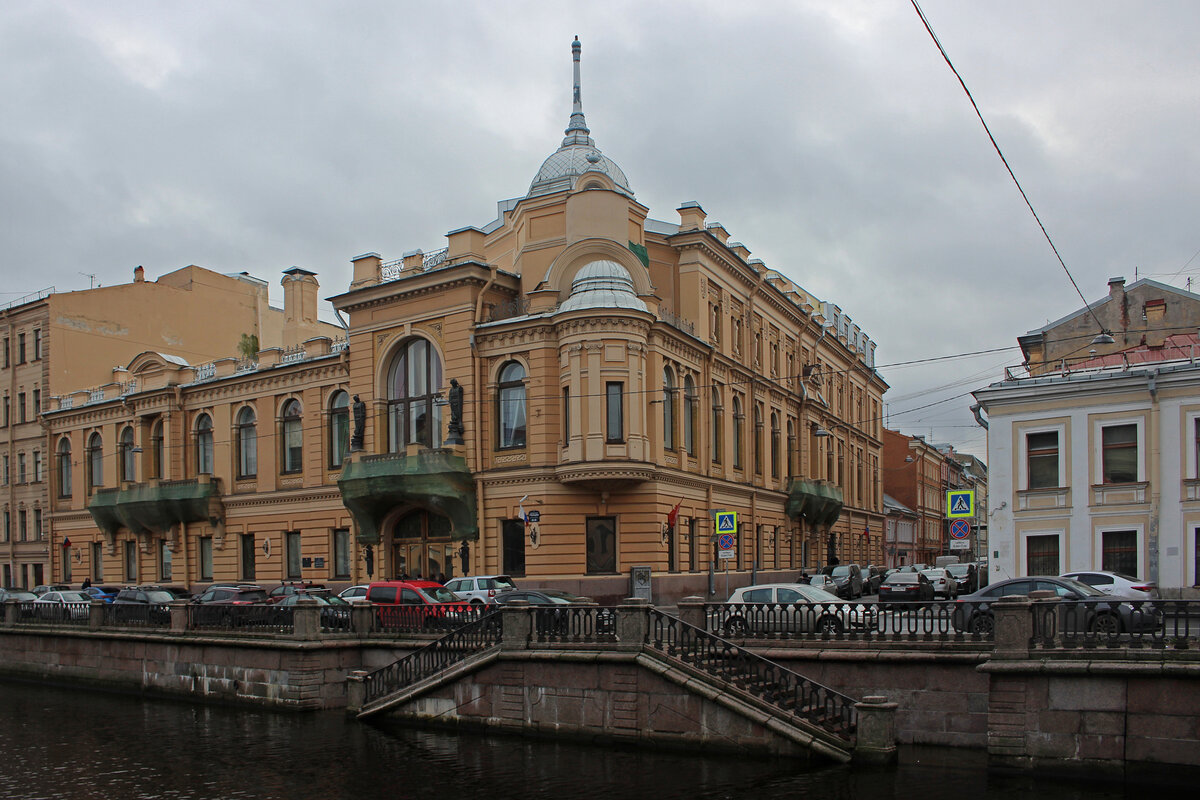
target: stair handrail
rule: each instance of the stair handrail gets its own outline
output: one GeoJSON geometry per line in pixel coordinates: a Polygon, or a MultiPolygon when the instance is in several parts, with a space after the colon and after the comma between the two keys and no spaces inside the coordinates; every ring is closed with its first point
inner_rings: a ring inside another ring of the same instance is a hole
{"type": "Polygon", "coordinates": [[[777,663],[739,647],[731,642],[656,609],[651,609],[646,645],[697,670],[748,691],[775,708],[800,718],[845,741],[853,742],[857,725],[856,700],[816,682],[777,663]]]}
{"type": "Polygon", "coordinates": [[[369,703],[387,696],[439,673],[477,653],[481,653],[500,644],[503,630],[501,613],[494,611],[447,634],[387,666],[372,671],[364,676],[364,703],[369,703]]]}

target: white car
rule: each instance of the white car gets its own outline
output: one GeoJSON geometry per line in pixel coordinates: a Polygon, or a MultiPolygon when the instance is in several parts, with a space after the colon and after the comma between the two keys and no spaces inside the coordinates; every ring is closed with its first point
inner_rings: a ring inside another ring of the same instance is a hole
{"type": "Polygon", "coordinates": [[[446,582],[445,587],[463,600],[468,600],[473,604],[478,605],[482,604],[490,605],[495,603],[495,598],[499,593],[516,589],[516,585],[508,575],[492,575],[490,576],[471,576],[452,579],[446,582]]]}
{"type": "Polygon", "coordinates": [[[365,604],[368,602],[366,598],[368,584],[351,586],[345,589],[338,594],[340,598],[351,604],[365,604]]]}
{"type": "Polygon", "coordinates": [[[946,568],[930,568],[921,571],[930,581],[933,585],[935,598],[940,597],[951,599],[957,596],[958,582],[949,572],[946,568]]]}
{"type": "Polygon", "coordinates": [[[1156,585],[1150,582],[1140,581],[1133,577],[1118,573],[1106,571],[1078,571],[1064,574],[1060,577],[1074,579],[1091,586],[1104,594],[1137,600],[1150,600],[1159,598],[1159,593],[1156,585]]]}
{"type": "Polygon", "coordinates": [[[43,619],[62,620],[66,619],[79,620],[89,618],[89,608],[92,597],[81,591],[71,591],[48,591],[32,601],[34,617],[43,619]]]}
{"type": "Polygon", "coordinates": [[[810,632],[836,634],[848,629],[863,629],[874,625],[874,612],[870,605],[846,602],[824,590],[807,584],[761,584],[735,590],[723,607],[715,612],[714,629],[730,636],[741,636],[750,633],[789,633],[810,632]]]}

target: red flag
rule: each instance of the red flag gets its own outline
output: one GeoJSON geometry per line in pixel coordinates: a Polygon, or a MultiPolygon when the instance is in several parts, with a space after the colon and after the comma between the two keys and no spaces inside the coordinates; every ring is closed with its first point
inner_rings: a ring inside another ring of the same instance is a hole
{"type": "Polygon", "coordinates": [[[681,499],[669,513],[667,517],[667,527],[674,527],[682,501],[681,499]]]}

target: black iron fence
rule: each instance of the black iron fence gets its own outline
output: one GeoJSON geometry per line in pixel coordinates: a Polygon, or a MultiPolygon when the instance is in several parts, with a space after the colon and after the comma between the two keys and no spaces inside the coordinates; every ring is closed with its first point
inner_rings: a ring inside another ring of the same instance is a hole
{"type": "Polygon", "coordinates": [[[815,682],[774,662],[752,653],[725,639],[656,610],[651,610],[646,644],[670,658],[738,687],[786,713],[799,717],[846,741],[853,741],[857,725],[857,716],[854,699],[815,682]]]}
{"type": "Polygon", "coordinates": [[[1155,649],[1189,650],[1200,646],[1200,601],[1170,600],[1128,600],[1117,598],[1082,600],[1038,601],[1031,604],[1033,631],[1031,646],[1040,649],[1065,648],[1155,649]]]}
{"type": "Polygon", "coordinates": [[[831,600],[826,603],[807,602],[791,604],[769,603],[729,603],[711,604],[706,607],[706,631],[717,635],[739,639],[771,639],[829,641],[896,641],[947,640],[978,642],[992,640],[994,627],[989,616],[984,624],[963,603],[931,602],[856,603],[831,600]]]}
{"type": "Polygon", "coordinates": [[[551,607],[530,607],[533,615],[532,628],[532,641],[539,643],[563,642],[570,643],[590,643],[616,640],[615,610],[611,607],[558,605],[551,607]]]}

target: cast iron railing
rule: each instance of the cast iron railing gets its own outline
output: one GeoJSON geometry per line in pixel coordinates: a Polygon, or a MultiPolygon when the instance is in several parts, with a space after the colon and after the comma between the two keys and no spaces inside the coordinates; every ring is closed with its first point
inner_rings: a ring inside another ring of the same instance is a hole
{"type": "Polygon", "coordinates": [[[90,602],[74,602],[58,604],[24,601],[19,603],[17,615],[19,622],[38,624],[49,624],[66,625],[86,627],[89,623],[90,602]]]}
{"type": "Polygon", "coordinates": [[[588,606],[561,605],[549,607],[531,607],[532,617],[532,640],[537,643],[567,642],[576,643],[608,642],[616,640],[615,611],[611,608],[588,606]]]}
{"type": "Polygon", "coordinates": [[[1176,600],[1131,600],[1115,598],[1081,600],[1037,601],[1031,604],[1033,632],[1030,646],[1040,649],[1067,648],[1151,649],[1195,650],[1200,632],[1200,601],[1176,600]]]}
{"type": "Polygon", "coordinates": [[[101,626],[128,627],[143,627],[168,628],[171,622],[170,609],[168,605],[162,604],[117,603],[104,605],[101,610],[101,626]]]}
{"type": "Polygon", "coordinates": [[[733,643],[657,610],[651,609],[646,645],[671,658],[732,685],[787,713],[800,718],[846,741],[854,741],[857,722],[854,699],[815,682],[774,662],[749,652],[733,643]]]}
{"type": "Polygon", "coordinates": [[[370,633],[437,633],[456,629],[476,621],[490,613],[493,609],[484,605],[472,605],[465,603],[459,605],[455,604],[417,605],[372,605],[373,613],[370,633]]]}
{"type": "Polygon", "coordinates": [[[441,672],[471,656],[499,645],[502,635],[502,613],[489,610],[480,618],[457,629],[388,666],[370,672],[364,678],[364,703],[370,703],[441,672]]]}
{"type": "Polygon", "coordinates": [[[265,604],[225,605],[209,604],[187,606],[188,629],[201,629],[256,633],[294,633],[293,616],[291,610],[265,604]]]}
{"type": "Polygon", "coordinates": [[[905,642],[941,640],[971,642],[991,641],[994,637],[990,618],[983,624],[964,612],[963,604],[947,602],[925,602],[857,603],[832,600],[827,603],[719,603],[706,606],[706,630],[714,634],[733,638],[838,641],[888,641],[905,642]]]}

